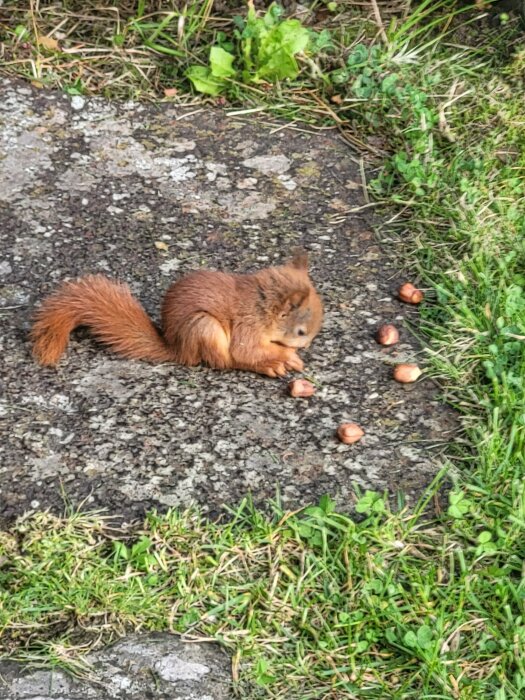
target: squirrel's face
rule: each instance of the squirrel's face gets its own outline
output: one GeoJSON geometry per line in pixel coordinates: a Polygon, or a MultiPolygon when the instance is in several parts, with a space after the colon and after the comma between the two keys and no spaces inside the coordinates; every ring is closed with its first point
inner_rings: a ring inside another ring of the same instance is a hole
{"type": "Polygon", "coordinates": [[[272,341],[291,348],[304,348],[308,347],[321,328],[323,316],[323,307],[320,297],[311,286],[306,295],[299,292],[290,296],[279,313],[275,321],[272,336],[272,341]]]}

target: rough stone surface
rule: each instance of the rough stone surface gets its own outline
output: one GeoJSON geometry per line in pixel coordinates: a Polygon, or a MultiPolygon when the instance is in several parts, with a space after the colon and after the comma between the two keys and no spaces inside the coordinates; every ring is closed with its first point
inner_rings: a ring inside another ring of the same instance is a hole
{"type": "Polygon", "coordinates": [[[167,634],[152,634],[145,636],[131,636],[112,646],[86,656],[83,660],[90,668],[88,680],[75,678],[59,670],[38,670],[24,669],[17,663],[0,660],[0,700],[149,700],[226,700],[233,697],[231,690],[230,659],[220,648],[212,644],[185,643],[175,636],[167,634]]]}
{"type": "Polygon", "coordinates": [[[336,136],[311,134],[286,127],[266,128],[259,113],[241,121],[218,110],[108,103],[99,99],[74,98],[0,81],[0,271],[1,339],[0,518],[8,519],[31,508],[62,508],[61,487],[72,500],[137,517],[148,507],[186,506],[195,500],[214,514],[225,503],[234,504],[250,490],[258,503],[279,493],[286,508],[309,503],[328,491],[344,510],[351,507],[352,485],[415,494],[430,481],[437,468],[435,445],[444,442],[454,423],[428,380],[404,388],[391,380],[391,363],[414,359],[417,347],[405,329],[399,346],[384,349],[374,342],[374,332],[380,323],[402,324],[418,312],[394,299],[399,281],[392,260],[381,250],[365,216],[359,171],[351,152],[336,136]],[[128,282],[155,319],[164,292],[174,278],[200,267],[247,272],[282,260],[296,243],[311,250],[312,275],[327,305],[324,329],[305,356],[308,377],[319,383],[318,393],[309,400],[289,398],[285,382],[251,374],[142,363],[120,359],[94,343],[84,331],[77,332],[57,370],[40,368],[32,360],[27,336],[31,314],[41,298],[66,277],[101,272],[128,282]],[[355,421],[363,427],[366,436],[354,446],[341,445],[334,432],[342,421],[355,421]]]}

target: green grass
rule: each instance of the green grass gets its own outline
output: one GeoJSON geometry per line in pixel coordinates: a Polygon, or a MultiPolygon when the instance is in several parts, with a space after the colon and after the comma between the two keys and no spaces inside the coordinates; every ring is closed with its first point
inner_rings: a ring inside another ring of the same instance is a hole
{"type": "Polygon", "coordinates": [[[467,543],[462,536],[419,521],[418,516],[387,512],[383,499],[364,498],[359,502],[365,517],[358,523],[333,511],[329,500],[302,513],[265,517],[245,504],[227,522],[211,524],[192,512],[148,516],[144,531],[127,545],[96,516],[73,514],[62,520],[43,513],[21,523],[4,543],[9,559],[2,569],[0,607],[3,645],[21,659],[47,659],[83,672],[74,665],[87,635],[105,642],[128,628],[161,629],[217,639],[232,650],[242,697],[249,697],[257,686],[264,688],[268,697],[307,698],[332,697],[454,697],[455,684],[462,686],[462,697],[483,697],[500,685],[498,674],[506,674],[509,688],[522,670],[516,651],[525,639],[513,615],[519,600],[519,586],[503,582],[503,577],[521,569],[521,562],[507,562],[505,571],[484,560],[475,542],[467,543]]]}
{"type": "MultiPolygon", "coordinates": [[[[520,698],[525,696],[525,489],[525,108],[523,103],[525,42],[515,19],[495,28],[459,3],[424,1],[394,16],[380,5],[381,20],[372,12],[365,18],[348,1],[329,4],[314,27],[318,34],[328,27],[333,45],[299,58],[300,75],[288,82],[255,84],[232,80],[217,99],[246,109],[262,106],[272,114],[338,130],[373,156],[377,177],[369,183],[370,194],[385,205],[384,240],[397,251],[407,274],[420,278],[428,291],[418,330],[428,350],[428,372],[440,382],[444,398],[462,414],[463,432],[449,448],[453,486],[447,512],[430,509],[437,482],[414,512],[390,513],[383,498],[367,494],[357,504],[362,520],[334,513],[328,499],[303,513],[265,515],[245,504],[225,521],[212,524],[193,512],[148,516],[143,532],[126,533],[110,527],[95,515],[70,514],[62,520],[43,513],[20,522],[11,532],[0,534],[0,647],[16,657],[43,660],[81,670],[82,651],[131,629],[167,629],[215,638],[229,648],[241,697],[318,698],[520,698]]],[[[54,5],[32,12],[8,2],[3,14],[5,71],[71,91],[153,99],[176,87],[175,101],[195,100],[184,72],[192,65],[207,66],[210,46],[219,42],[233,52],[242,51],[242,39],[234,40],[232,11],[218,17],[211,3],[189,3],[182,19],[174,4],[131,3],[89,14],[72,1],[59,20],[54,5]],[[35,35],[52,36],[62,31],[62,47],[77,47],[73,54],[35,43],[35,35]]]]}

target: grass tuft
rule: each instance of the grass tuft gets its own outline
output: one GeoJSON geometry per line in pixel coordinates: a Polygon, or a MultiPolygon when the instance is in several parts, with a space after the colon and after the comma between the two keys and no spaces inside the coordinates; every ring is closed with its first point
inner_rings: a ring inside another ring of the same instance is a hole
{"type": "Polygon", "coordinates": [[[85,675],[89,670],[81,661],[83,651],[109,641],[131,629],[171,630],[193,638],[215,638],[232,651],[239,664],[244,698],[264,687],[270,697],[305,698],[404,697],[455,697],[455,688],[461,686],[465,697],[478,697],[499,686],[501,673],[510,679],[520,672],[521,663],[515,653],[520,626],[515,619],[520,603],[518,580],[509,586],[507,576],[522,573],[519,559],[498,562],[493,552],[489,562],[474,537],[469,543],[462,532],[448,531],[407,512],[391,513],[385,500],[377,495],[364,494],[357,506],[364,516],[360,523],[335,512],[329,499],[300,512],[265,516],[246,502],[225,522],[208,522],[195,511],[150,514],[141,533],[118,532],[96,514],[73,513],[65,519],[42,513],[22,520],[1,545],[6,554],[0,576],[0,626],[3,651],[25,661],[46,660],[85,675]],[[514,630],[514,641],[508,646],[509,624],[514,630]]]}

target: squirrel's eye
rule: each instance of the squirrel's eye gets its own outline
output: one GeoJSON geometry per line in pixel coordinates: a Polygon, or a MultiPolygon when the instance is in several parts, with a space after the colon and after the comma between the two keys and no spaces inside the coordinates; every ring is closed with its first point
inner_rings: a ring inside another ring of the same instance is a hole
{"type": "Polygon", "coordinates": [[[300,328],[297,331],[297,335],[300,336],[304,336],[306,335],[306,331],[304,329],[300,328]]]}

